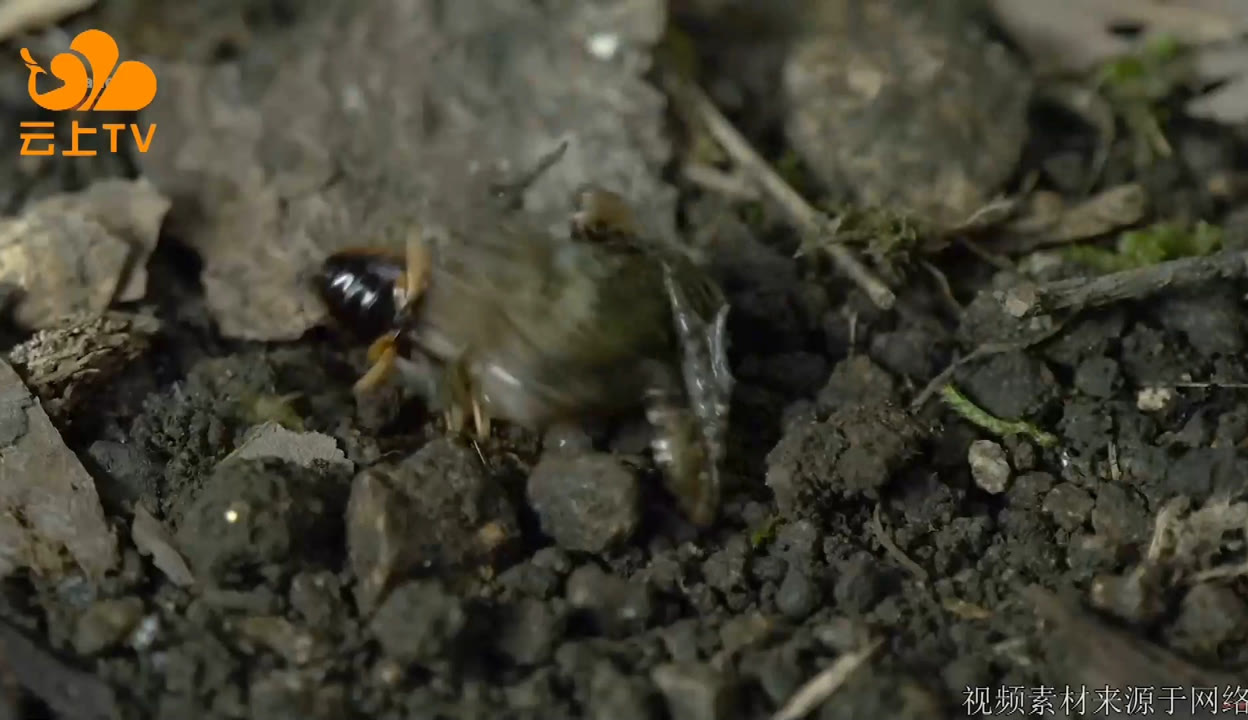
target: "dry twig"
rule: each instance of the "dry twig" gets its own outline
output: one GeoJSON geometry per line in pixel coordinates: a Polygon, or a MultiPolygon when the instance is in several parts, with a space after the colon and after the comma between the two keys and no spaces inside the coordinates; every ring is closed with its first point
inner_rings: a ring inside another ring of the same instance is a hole
{"type": "Polygon", "coordinates": [[[984,343],[966,355],[954,361],[931,380],[911,402],[910,409],[914,412],[918,412],[934,394],[946,385],[957,370],[968,363],[998,354],[1024,350],[1052,338],[1065,327],[1066,321],[1060,321],[1043,330],[1016,341],[984,343]]]}
{"type": "Polygon", "coordinates": [[[692,117],[701,122],[734,162],[758,184],[764,192],[780,205],[803,231],[827,239],[821,245],[829,254],[835,265],[866,293],[876,305],[885,310],[892,309],[896,300],[895,294],[866,268],[849,249],[834,241],[834,225],[825,215],[814,208],[769,165],[705,94],[700,88],[672,73],[664,73],[664,81],[669,91],[692,117]]]}
{"type": "Polygon", "coordinates": [[[871,527],[878,540],[890,556],[909,571],[921,583],[925,583],[929,579],[925,569],[903,552],[896,544],[889,535],[883,525],[880,513],[880,507],[878,503],[874,508],[871,527]]]}
{"type": "Polygon", "coordinates": [[[798,720],[820,705],[839,689],[852,674],[856,670],[881,646],[883,640],[877,639],[857,651],[842,655],[830,666],[816,675],[796,692],[783,707],[772,716],[771,720],[798,720]]]}
{"type": "Polygon", "coordinates": [[[1026,283],[998,293],[996,297],[1010,316],[1021,319],[1061,310],[1081,310],[1144,297],[1169,289],[1194,286],[1221,279],[1236,279],[1248,276],[1248,251],[1227,251],[1205,256],[1183,258],[1090,278],[1075,278],[1040,284],[1026,283]]]}

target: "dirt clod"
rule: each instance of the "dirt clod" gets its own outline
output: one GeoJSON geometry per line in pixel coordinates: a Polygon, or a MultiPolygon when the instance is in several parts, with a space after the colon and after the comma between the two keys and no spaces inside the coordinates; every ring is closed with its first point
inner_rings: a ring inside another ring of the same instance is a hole
{"type": "Polygon", "coordinates": [[[831,499],[875,494],[920,451],[920,444],[926,433],[908,414],[892,406],[855,405],[839,409],[823,420],[808,416],[792,422],[781,440],[768,455],[767,485],[775,494],[779,510],[787,516],[802,517],[825,510],[831,499]]]}
{"type": "Polygon", "coordinates": [[[1095,501],[1088,492],[1070,483],[1061,483],[1048,492],[1044,499],[1044,510],[1052,516],[1055,522],[1068,529],[1074,529],[1083,525],[1093,509],[1095,501]]]}
{"type": "Polygon", "coordinates": [[[1042,361],[1022,352],[1000,353],[984,361],[976,367],[967,369],[959,373],[965,393],[978,406],[992,415],[1007,420],[1028,419],[1043,411],[1056,397],[1059,387],[1053,374],[1042,361]]]}
{"type": "Polygon", "coordinates": [[[737,717],[740,709],[735,703],[733,693],[735,689],[733,681],[722,672],[704,664],[684,663],[657,666],[651,673],[652,680],[665,697],[669,713],[674,720],[717,720],[737,717]]]}
{"type": "Polygon", "coordinates": [[[347,541],[351,565],[358,582],[355,594],[362,610],[369,610],[391,585],[413,570],[435,568],[469,568],[475,564],[487,565],[517,537],[519,531],[514,509],[500,488],[486,477],[476,453],[447,439],[436,439],[396,465],[372,467],[355,476],[347,509],[347,541]]]}
{"type": "Polygon", "coordinates": [[[448,592],[439,581],[410,581],[396,588],[378,609],[370,625],[371,631],[388,655],[399,662],[428,664],[449,659],[455,651],[462,649],[461,640],[469,625],[468,612],[459,598],[448,592]]]}
{"type": "Polygon", "coordinates": [[[952,226],[965,220],[983,205],[1014,169],[1026,134],[1026,112],[1031,86],[1018,61],[1003,48],[961,25],[941,22],[942,15],[896,3],[874,5],[860,13],[851,12],[849,2],[819,4],[816,17],[808,21],[808,31],[794,47],[784,64],[782,88],[791,109],[786,125],[787,136],[826,185],[846,184],[863,205],[887,205],[917,214],[937,224],[952,226]]]}
{"type": "Polygon", "coordinates": [[[817,398],[819,409],[827,413],[839,407],[858,404],[878,405],[896,400],[895,393],[895,382],[890,374],[876,364],[866,355],[856,355],[842,361],[835,366],[825,386],[819,391],[817,398]]]}
{"type": "Polygon", "coordinates": [[[506,657],[518,666],[536,666],[552,658],[555,644],[564,631],[568,615],[559,606],[526,597],[502,609],[498,631],[498,649],[506,657]]]}
{"type": "Polygon", "coordinates": [[[74,650],[83,655],[93,655],[120,643],[137,625],[143,615],[144,607],[141,599],[134,596],[116,599],[102,600],[93,604],[77,621],[73,641],[74,650]]]}
{"type": "Polygon", "coordinates": [[[637,632],[647,627],[651,621],[654,606],[651,588],[646,583],[634,583],[606,572],[596,565],[586,564],[574,571],[567,580],[566,597],[570,606],[586,615],[599,631],[611,635],[623,635],[637,632]]]}
{"type": "Polygon", "coordinates": [[[199,492],[177,513],[181,519],[175,531],[175,539],[197,576],[207,582],[222,583],[241,573],[255,571],[267,564],[282,561],[292,556],[315,557],[333,548],[333,543],[342,536],[342,517],[329,509],[341,506],[345,492],[345,478],[326,469],[315,470],[279,460],[233,460],[221,463],[199,492]],[[308,543],[305,538],[318,538],[317,543],[308,543]]]}
{"type": "Polygon", "coordinates": [[[49,415],[56,421],[68,425],[74,414],[86,403],[99,399],[101,391],[108,387],[131,364],[150,350],[152,338],[160,328],[160,322],[151,316],[111,312],[98,316],[88,316],[57,322],[10,350],[9,359],[40,399],[49,415]]]}
{"type": "Polygon", "coordinates": [[[1181,602],[1179,615],[1170,630],[1172,640],[1175,646],[1192,655],[1202,659],[1217,658],[1219,649],[1227,644],[1241,642],[1248,632],[1248,607],[1238,595],[1227,587],[1202,582],[1188,590],[1181,602]]]}
{"type": "Polygon", "coordinates": [[[547,453],[531,472],[527,487],[528,500],[540,519],[542,530],[565,550],[599,553],[629,539],[636,529],[640,520],[640,490],[637,476],[612,455],[547,453]]]}

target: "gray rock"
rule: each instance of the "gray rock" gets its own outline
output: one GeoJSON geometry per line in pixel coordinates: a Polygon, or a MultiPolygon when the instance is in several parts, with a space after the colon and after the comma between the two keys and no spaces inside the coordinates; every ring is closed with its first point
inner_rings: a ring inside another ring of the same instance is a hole
{"type": "Polygon", "coordinates": [[[793,620],[802,620],[813,612],[822,598],[820,588],[810,577],[807,573],[796,566],[791,565],[788,572],[776,592],[775,601],[777,609],[793,620]]]}
{"type": "Polygon", "coordinates": [[[739,717],[741,709],[736,701],[735,683],[729,676],[703,663],[674,663],[657,666],[651,673],[651,678],[664,697],[672,720],[728,720],[739,717]]]}
{"type": "Polygon", "coordinates": [[[431,663],[450,658],[468,626],[468,616],[461,600],[450,593],[437,581],[412,581],[397,587],[378,609],[370,624],[371,631],[389,656],[402,663],[431,663]]]}
{"type": "Polygon", "coordinates": [[[605,572],[596,565],[589,564],[578,568],[567,580],[566,598],[573,608],[587,612],[604,633],[620,635],[637,632],[647,627],[654,611],[650,587],[645,583],[631,582],[605,572]]]}
{"type": "Polygon", "coordinates": [[[472,564],[488,565],[502,549],[518,538],[519,529],[514,509],[500,487],[486,476],[475,453],[446,438],[439,438],[422,447],[419,451],[395,466],[374,466],[355,476],[347,508],[347,538],[350,563],[358,580],[356,600],[362,610],[371,609],[388,588],[411,571],[424,567],[457,567],[472,564]]]}
{"type": "Polygon", "coordinates": [[[1027,113],[1032,85],[1021,64],[999,44],[989,41],[968,17],[957,17],[954,23],[941,22],[950,15],[926,4],[874,3],[858,7],[848,0],[813,4],[805,35],[794,44],[783,70],[783,94],[790,110],[786,123],[787,137],[822,181],[838,190],[850,189],[861,204],[906,209],[938,225],[957,225],[985,204],[1014,171],[1028,132],[1027,113]]]}
{"type": "Polygon", "coordinates": [[[1095,502],[1088,492],[1070,483],[1061,483],[1056,486],[1045,496],[1043,507],[1059,525],[1067,529],[1077,528],[1085,522],[1091,512],[1095,502]]]}
{"type": "Polygon", "coordinates": [[[566,550],[600,553],[628,539],[634,533],[640,520],[640,488],[636,476],[613,456],[605,453],[579,454],[547,453],[532,471],[527,484],[528,500],[540,519],[542,530],[566,550]]]}
{"type": "Polygon", "coordinates": [[[566,618],[564,614],[555,610],[551,604],[533,599],[523,599],[502,609],[497,639],[499,651],[517,665],[532,666],[546,661],[552,656],[554,644],[562,635],[566,618]]]}
{"type": "Polygon", "coordinates": [[[75,651],[82,655],[93,655],[122,643],[130,632],[137,626],[143,615],[144,607],[142,600],[136,596],[97,601],[80,616],[75,625],[73,644],[75,651]]]}
{"type": "Polygon", "coordinates": [[[589,720],[648,720],[654,716],[653,691],[644,680],[625,676],[608,661],[602,661],[596,665],[590,682],[590,709],[589,720]]]}

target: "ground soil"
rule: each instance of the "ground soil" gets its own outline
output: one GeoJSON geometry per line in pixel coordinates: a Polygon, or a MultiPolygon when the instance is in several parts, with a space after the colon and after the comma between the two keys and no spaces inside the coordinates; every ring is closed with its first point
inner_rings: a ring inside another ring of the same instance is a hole
{"type": "MultiPolygon", "coordinates": [[[[1248,382],[1242,282],[1224,281],[1078,313],[1047,339],[963,364],[950,379],[980,409],[1004,419],[1024,419],[1058,438],[1050,447],[1024,435],[1000,437],[961,418],[938,399],[911,410],[918,390],[983,337],[966,309],[979,292],[1004,281],[984,258],[959,245],[922,259],[949,279],[952,296],[917,262],[898,288],[897,310],[884,311],[823,263],[793,259],[793,229],[781,212],[676,182],[685,235],[715,234],[740,251],[711,258],[730,301],[731,364],[736,377],[723,513],[712,528],[698,533],[677,514],[629,428],[554,452],[532,433],[502,424],[487,443],[445,436],[439,417],[415,403],[358,403],[350,391],[363,366],[360,347],[323,328],[290,343],[247,343],[219,337],[199,286],[200,260],[168,229],[151,260],[148,299],[166,325],[152,346],[62,430],[67,444],[85,461],[122,539],[122,561],[102,584],[13,575],[0,596],[6,664],[46,668],[51,690],[19,671],[14,717],[229,718],[591,718],[598,720],[767,718],[831,662],[879,637],[883,645],[811,718],[906,718],[1011,715],[1011,688],[1077,686],[1093,675],[1068,673],[1072,661],[1102,656],[1059,635],[1022,590],[1034,584],[1101,611],[1087,628],[1125,633],[1127,648],[1160,645],[1188,664],[1242,679],[1248,656],[1248,587],[1242,579],[1144,581],[1136,576],[1163,506],[1180,494],[1193,503],[1244,493],[1248,395],[1235,386],[1173,387],[1215,378],[1222,385],[1248,382]],[[226,457],[265,421],[333,438],[336,450],[314,458],[226,457]],[[180,587],[129,539],[139,502],[163,523],[198,582],[180,587]],[[982,439],[997,442],[1009,470],[1003,485],[987,489],[973,477],[967,454],[982,439]],[[1175,387],[1164,407],[1140,409],[1141,389],[1175,387]]],[[[1167,126],[1175,153],[1144,174],[1116,144],[1105,176],[1147,184],[1167,218],[1204,218],[1227,227],[1227,245],[1244,246],[1242,214],[1207,192],[1206,179],[1241,147],[1231,131],[1176,121],[1167,126]]],[[[775,163],[787,156],[772,83],[735,75],[723,58],[716,97],[737,97],[729,113],[775,163]]],[[[1033,171],[1077,165],[1094,147],[1086,127],[1037,107],[1015,186],[1033,171]]],[[[712,60],[723,37],[695,23],[689,34],[712,60]]],[[[252,12],[244,24],[260,37],[286,19],[252,12]]],[[[83,184],[63,173],[32,196],[83,184]]],[[[93,177],[127,172],[101,166],[93,177]]]]}

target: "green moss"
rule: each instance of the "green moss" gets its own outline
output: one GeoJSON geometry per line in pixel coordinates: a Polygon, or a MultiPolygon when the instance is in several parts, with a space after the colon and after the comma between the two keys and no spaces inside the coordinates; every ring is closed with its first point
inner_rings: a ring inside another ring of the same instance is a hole
{"type": "Polygon", "coordinates": [[[1074,246],[1066,250],[1066,259],[1101,272],[1114,272],[1151,265],[1179,258],[1207,255],[1221,249],[1223,241],[1223,233],[1220,227],[1201,221],[1192,226],[1171,222],[1159,223],[1144,229],[1120,234],[1115,250],[1093,245],[1074,246]]]}
{"type": "Polygon", "coordinates": [[[1095,85],[1124,124],[1135,145],[1135,158],[1137,165],[1146,166],[1158,157],[1168,157],[1172,152],[1164,130],[1169,114],[1164,104],[1192,77],[1189,52],[1175,39],[1166,35],[1156,39],[1137,52],[1111,60],[1099,68],[1094,77],[1095,85]]]}
{"type": "Polygon", "coordinates": [[[945,385],[941,391],[942,399],[962,418],[1000,437],[1016,435],[1025,435],[1031,438],[1041,447],[1051,447],[1057,444],[1059,438],[1025,421],[1011,421],[998,418],[979,407],[952,385],[945,385]]]}
{"type": "Polygon", "coordinates": [[[773,514],[766,519],[756,528],[750,533],[750,543],[753,549],[757,549],[769,543],[774,540],[777,528],[780,520],[779,516],[773,514]]]}

